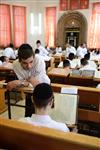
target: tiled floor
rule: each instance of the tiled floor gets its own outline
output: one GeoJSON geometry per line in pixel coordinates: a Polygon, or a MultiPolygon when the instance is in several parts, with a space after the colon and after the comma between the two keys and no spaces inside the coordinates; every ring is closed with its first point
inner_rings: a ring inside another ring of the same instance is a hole
{"type": "MultiPolygon", "coordinates": [[[[11,113],[12,119],[18,119],[22,117],[24,117],[25,112],[25,108],[13,106],[11,106],[11,113]]],[[[7,118],[8,118],[8,111],[3,112],[5,113],[0,114],[0,117],[7,118]]],[[[25,101],[23,100],[22,100],[17,103],[18,104],[25,105],[25,101]]]]}

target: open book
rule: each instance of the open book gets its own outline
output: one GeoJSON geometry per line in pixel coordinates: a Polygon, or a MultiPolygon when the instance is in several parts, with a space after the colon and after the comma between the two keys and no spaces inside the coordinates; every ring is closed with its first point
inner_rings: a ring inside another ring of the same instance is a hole
{"type": "MultiPolygon", "coordinates": [[[[50,116],[53,117],[51,118],[57,121],[62,122],[68,124],[76,124],[77,119],[77,115],[78,101],[78,96],[77,94],[71,94],[71,92],[70,90],[70,94],[60,93],[54,93],[55,103],[54,107],[51,111],[51,112],[50,116]]],[[[76,91],[74,92],[76,93],[76,91]]]]}

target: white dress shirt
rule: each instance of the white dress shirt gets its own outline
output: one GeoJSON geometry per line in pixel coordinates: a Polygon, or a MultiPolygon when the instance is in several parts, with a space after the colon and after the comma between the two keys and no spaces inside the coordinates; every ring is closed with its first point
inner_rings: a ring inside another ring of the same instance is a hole
{"type": "Polygon", "coordinates": [[[71,46],[72,47],[67,47],[66,50],[66,57],[68,57],[70,53],[74,53],[74,55],[76,55],[76,51],[75,47],[71,46]]]}
{"type": "Polygon", "coordinates": [[[43,59],[37,56],[35,56],[32,69],[31,70],[27,70],[23,69],[23,68],[20,63],[19,60],[15,60],[13,64],[13,68],[19,80],[25,80],[32,76],[33,77],[35,78],[33,79],[39,80],[40,83],[44,82],[50,84],[50,80],[46,74],[45,65],[45,63],[43,59]]]}
{"type": "Polygon", "coordinates": [[[9,58],[16,59],[16,56],[14,50],[11,48],[9,47],[5,49],[3,53],[3,56],[5,56],[9,58]]]}
{"type": "Polygon", "coordinates": [[[80,46],[77,48],[77,50],[76,55],[80,58],[84,58],[84,55],[87,54],[87,49],[80,46]]]}
{"type": "Polygon", "coordinates": [[[37,48],[39,49],[39,54],[42,56],[46,56],[50,53],[41,45],[37,48]]]}
{"type": "Polygon", "coordinates": [[[83,67],[78,70],[91,70],[96,71],[96,68],[93,67],[88,64],[89,65],[86,65],[83,67]]]}
{"type": "Polygon", "coordinates": [[[0,66],[2,66],[2,61],[0,59],[0,66]]]}
{"type": "Polygon", "coordinates": [[[67,126],[63,123],[57,122],[51,119],[52,118],[48,115],[42,115],[32,114],[32,117],[28,117],[19,119],[19,121],[20,121],[31,124],[38,126],[42,126],[55,129],[66,132],[69,132],[69,130],[67,126]]]}

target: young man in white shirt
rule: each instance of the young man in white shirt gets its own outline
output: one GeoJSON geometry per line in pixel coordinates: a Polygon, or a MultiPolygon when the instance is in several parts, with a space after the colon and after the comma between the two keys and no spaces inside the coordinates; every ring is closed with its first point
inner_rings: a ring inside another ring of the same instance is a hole
{"type": "Polygon", "coordinates": [[[77,52],[76,53],[77,57],[81,59],[82,58],[84,58],[84,55],[87,54],[87,48],[86,48],[84,43],[82,44],[77,48],[77,52]]]}
{"type": "Polygon", "coordinates": [[[68,57],[70,53],[74,53],[74,55],[76,55],[76,51],[75,47],[71,46],[68,42],[66,45],[66,57],[68,57]]]}
{"type": "Polygon", "coordinates": [[[10,59],[16,59],[16,56],[13,44],[11,42],[9,46],[10,47],[5,48],[4,53],[3,51],[3,56],[5,56],[9,58],[10,59]]]}
{"type": "Polygon", "coordinates": [[[37,47],[38,48],[40,52],[39,53],[40,55],[45,57],[46,56],[50,53],[41,45],[41,41],[39,40],[36,41],[37,47]]]}
{"type": "Polygon", "coordinates": [[[63,123],[54,121],[54,119],[53,121],[49,115],[48,115],[50,110],[51,110],[52,107],[54,107],[54,98],[52,89],[50,85],[45,83],[40,83],[42,84],[38,84],[35,88],[33,92],[33,98],[35,109],[35,114],[32,115],[32,117],[27,117],[19,119],[19,121],[25,122],[31,124],[40,126],[44,126],[49,128],[53,128],[61,131],[68,132],[69,132],[69,130],[67,126],[63,123]]]}
{"type": "MultiPolygon", "coordinates": [[[[16,73],[18,80],[13,80],[15,81],[8,82],[7,87],[7,89],[11,91],[11,90],[21,86],[23,85],[24,86],[28,86],[30,85],[34,87],[38,84],[44,82],[50,84],[50,80],[46,74],[45,66],[45,62],[43,60],[36,56],[35,55],[32,48],[29,44],[23,44],[19,47],[18,52],[18,60],[14,61],[13,66],[14,72],[16,73]]],[[[32,95],[28,94],[26,96],[26,109],[25,116],[31,116],[32,114],[32,110],[34,113],[33,109],[33,105],[31,100],[31,96],[32,95]]]]}
{"type": "Polygon", "coordinates": [[[41,55],[45,62],[46,61],[50,61],[50,66],[52,66],[54,62],[54,58],[50,56],[49,57],[49,52],[41,45],[41,41],[39,40],[36,41],[37,49],[39,49],[39,55],[41,55]]]}

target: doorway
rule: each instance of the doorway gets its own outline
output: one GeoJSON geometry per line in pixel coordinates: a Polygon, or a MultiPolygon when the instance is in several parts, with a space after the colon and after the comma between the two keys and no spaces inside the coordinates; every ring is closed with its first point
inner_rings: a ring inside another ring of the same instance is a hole
{"type": "Polygon", "coordinates": [[[65,34],[65,43],[69,43],[73,46],[77,48],[79,44],[79,39],[80,29],[78,28],[67,28],[65,34]]]}
{"type": "Polygon", "coordinates": [[[58,21],[57,26],[57,36],[56,43],[63,47],[64,47],[66,42],[68,42],[73,43],[71,44],[77,48],[81,43],[86,42],[87,42],[87,21],[85,17],[82,13],[75,11],[73,12],[69,12],[62,15],[58,21]]]}

